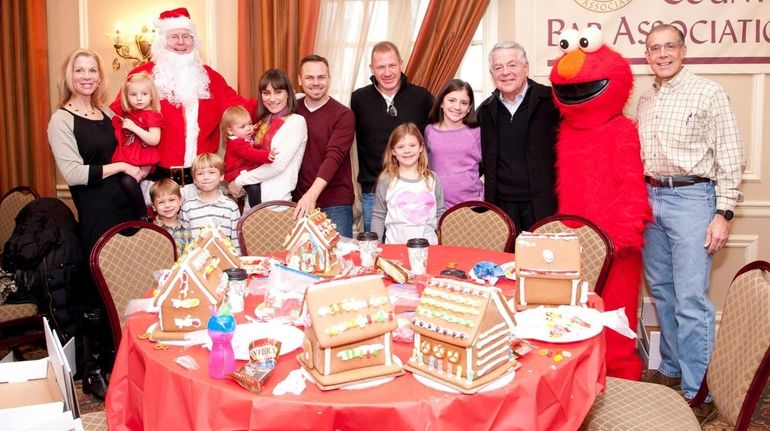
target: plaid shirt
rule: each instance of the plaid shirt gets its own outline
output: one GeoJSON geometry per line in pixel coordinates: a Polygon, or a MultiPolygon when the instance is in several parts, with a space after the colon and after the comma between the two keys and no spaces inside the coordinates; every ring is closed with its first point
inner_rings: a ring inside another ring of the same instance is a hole
{"type": "Polygon", "coordinates": [[[645,175],[654,177],[687,175],[705,177],[716,181],[717,209],[732,210],[737,202],[741,200],[741,194],[738,190],[745,165],[745,152],[729,97],[723,88],[713,81],[694,75],[684,68],[676,76],[660,85],[656,82],[639,100],[637,111],[638,124],[645,175]]]}
{"type": "Polygon", "coordinates": [[[178,257],[182,255],[186,246],[192,241],[192,234],[190,228],[184,223],[179,220],[177,226],[166,225],[163,221],[158,218],[155,220],[155,224],[165,229],[170,233],[174,240],[176,245],[178,257]]]}

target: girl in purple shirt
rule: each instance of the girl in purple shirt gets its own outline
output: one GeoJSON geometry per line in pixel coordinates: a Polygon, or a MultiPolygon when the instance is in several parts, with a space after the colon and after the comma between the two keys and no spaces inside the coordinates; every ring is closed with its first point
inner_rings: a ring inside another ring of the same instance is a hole
{"type": "Polygon", "coordinates": [[[476,125],[474,98],[472,88],[467,82],[456,79],[448,82],[436,98],[428,120],[430,124],[425,128],[425,139],[429,155],[430,167],[439,177],[444,189],[445,208],[449,208],[459,203],[474,200],[483,200],[484,194],[483,184],[480,178],[481,147],[480,130],[476,125]]]}

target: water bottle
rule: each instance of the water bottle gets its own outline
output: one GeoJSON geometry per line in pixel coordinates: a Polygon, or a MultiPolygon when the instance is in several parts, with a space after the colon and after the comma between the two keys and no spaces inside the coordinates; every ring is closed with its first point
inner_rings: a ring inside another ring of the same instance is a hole
{"type": "Polygon", "coordinates": [[[208,333],[212,341],[212,345],[209,360],[209,376],[215,379],[226,379],[228,374],[235,370],[235,361],[232,340],[236,326],[235,321],[227,306],[222,306],[218,314],[211,317],[208,322],[208,333]]]}

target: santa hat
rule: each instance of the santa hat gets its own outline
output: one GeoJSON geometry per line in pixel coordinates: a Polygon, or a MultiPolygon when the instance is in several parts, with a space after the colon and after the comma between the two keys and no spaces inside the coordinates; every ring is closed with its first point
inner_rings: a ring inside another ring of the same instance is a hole
{"type": "Polygon", "coordinates": [[[181,29],[186,29],[195,34],[196,30],[195,26],[191,20],[188,10],[183,7],[160,13],[159,18],[155,20],[155,26],[158,30],[158,34],[164,34],[170,30],[181,29]]]}

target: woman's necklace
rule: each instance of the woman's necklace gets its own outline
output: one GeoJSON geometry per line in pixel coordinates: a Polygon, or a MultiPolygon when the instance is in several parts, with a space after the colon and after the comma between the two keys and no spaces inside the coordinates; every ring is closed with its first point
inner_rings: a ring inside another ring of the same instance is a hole
{"type": "Polygon", "coordinates": [[[90,116],[92,117],[96,117],[97,115],[97,111],[93,109],[92,105],[91,107],[90,105],[88,109],[80,108],[81,109],[76,108],[72,102],[68,102],[66,106],[79,115],[81,115],[87,118],[90,116]]]}

